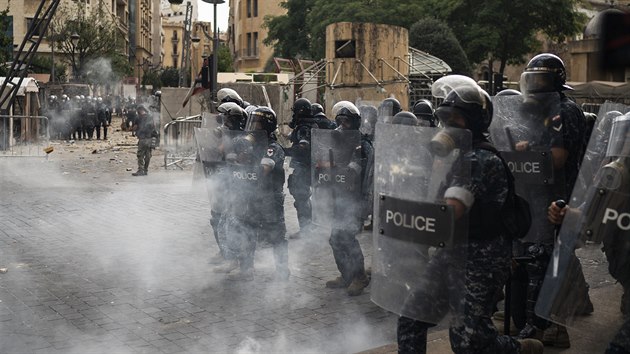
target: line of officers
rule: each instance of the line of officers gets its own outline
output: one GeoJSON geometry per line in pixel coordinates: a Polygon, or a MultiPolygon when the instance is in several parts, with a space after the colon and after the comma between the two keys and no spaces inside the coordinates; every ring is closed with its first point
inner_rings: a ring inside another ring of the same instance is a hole
{"type": "MultiPolygon", "coordinates": [[[[602,124],[599,118],[588,121],[581,109],[562,92],[572,89],[566,85],[566,70],[561,58],[545,52],[531,59],[521,77],[521,91],[507,90],[492,98],[470,78],[452,74],[433,83],[433,96],[442,102],[436,110],[426,99],[415,103],[411,112],[402,111],[398,101],[390,97],[376,106],[339,101],[333,107],[330,121],[320,106],[302,98],[294,101],[289,148],[278,144],[276,115],[269,107],[249,105],[231,88],[218,91],[219,116],[205,120],[196,137],[206,177],[211,206],[211,224],[220,253],[210,261],[231,280],[254,280],[254,256],[257,242],[266,241],[272,244],[278,281],[290,278],[284,210],[285,157],[291,157],[288,188],[295,200],[301,238],[320,232],[322,226],[331,228],[330,243],[340,276],[327,282],[325,287],[343,289],[351,296],[360,295],[372,280],[372,300],[382,307],[399,315],[397,330],[398,352],[425,353],[428,329],[448,319],[451,347],[455,353],[542,353],[543,344],[565,348],[571,346],[565,325],[593,312],[587,279],[575,254],[576,248],[588,246],[583,233],[574,227],[594,218],[588,198],[573,198],[571,192],[596,197],[606,193],[588,193],[603,166],[629,149],[609,147],[628,136],[614,129],[630,118],[621,114],[598,138],[594,137],[602,124]],[[454,222],[466,229],[467,241],[448,248],[440,241],[439,225],[432,227],[431,240],[422,233],[402,246],[376,229],[372,271],[365,268],[363,253],[356,238],[368,217],[375,218],[375,225],[391,221],[374,205],[385,199],[387,180],[423,185],[422,197],[403,195],[409,200],[438,205],[452,213],[454,222]],[[510,193],[516,192],[530,203],[533,224],[525,237],[517,239],[508,234],[500,216],[510,193]],[[500,335],[491,318],[502,316],[496,305],[506,294],[516,335],[500,335]],[[404,165],[387,165],[387,156],[405,155],[404,165]],[[398,262],[413,267],[413,272],[392,272],[398,262]],[[401,141],[379,141],[393,131],[401,141]],[[409,130],[415,134],[415,141],[402,138],[409,130]],[[388,254],[393,248],[404,252],[388,254]]],[[[617,237],[607,237],[591,223],[588,235],[599,234],[611,263],[623,264],[628,252],[611,253],[626,229],[605,231],[617,237]]],[[[607,348],[606,353],[630,353],[630,322],[626,322],[607,348]]],[[[630,268],[612,274],[621,281],[630,268]]],[[[600,197],[596,210],[607,206],[600,197]]],[[[622,307],[624,317],[630,312],[628,305],[622,307]]]]}
{"type": "Polygon", "coordinates": [[[49,117],[50,130],[51,138],[55,139],[72,140],[86,140],[99,139],[107,140],[108,127],[110,127],[112,118],[110,100],[105,100],[101,97],[97,97],[78,95],[71,98],[64,94],[59,97],[51,94],[48,98],[48,103],[46,109],[41,113],[45,116],[49,117]]]}

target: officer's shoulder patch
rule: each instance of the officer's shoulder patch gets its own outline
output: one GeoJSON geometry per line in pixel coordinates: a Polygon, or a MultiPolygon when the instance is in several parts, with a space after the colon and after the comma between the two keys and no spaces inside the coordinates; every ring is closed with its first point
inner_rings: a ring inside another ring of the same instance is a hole
{"type": "Polygon", "coordinates": [[[271,157],[272,156],[273,156],[275,151],[274,150],[273,148],[268,148],[267,152],[267,156],[271,157]]]}

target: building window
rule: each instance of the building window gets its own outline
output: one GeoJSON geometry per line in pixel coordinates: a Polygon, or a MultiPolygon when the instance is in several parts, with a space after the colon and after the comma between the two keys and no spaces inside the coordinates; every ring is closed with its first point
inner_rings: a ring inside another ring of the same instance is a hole
{"type": "Polygon", "coordinates": [[[247,49],[246,56],[249,57],[252,55],[252,33],[247,33],[247,49]]]}
{"type": "Polygon", "coordinates": [[[258,0],[250,0],[253,1],[253,17],[258,17],[258,0]]]}
{"type": "Polygon", "coordinates": [[[258,32],[254,32],[253,35],[253,45],[252,43],[253,51],[253,56],[258,56],[258,50],[257,46],[258,40],[258,32]]]}
{"type": "Polygon", "coordinates": [[[177,31],[173,31],[172,41],[173,40],[175,41],[178,40],[178,35],[177,31]]]}
{"type": "MultiPolygon", "coordinates": [[[[39,37],[43,37],[45,34],[41,25],[41,20],[36,26],[35,31],[34,29],[33,35],[39,37]]],[[[32,24],[34,20],[33,18],[28,18],[26,19],[27,25],[27,31],[30,29],[32,24]]]]}
{"type": "Polygon", "coordinates": [[[247,16],[248,18],[252,17],[252,0],[247,0],[247,5],[246,3],[247,9],[247,16]]]}

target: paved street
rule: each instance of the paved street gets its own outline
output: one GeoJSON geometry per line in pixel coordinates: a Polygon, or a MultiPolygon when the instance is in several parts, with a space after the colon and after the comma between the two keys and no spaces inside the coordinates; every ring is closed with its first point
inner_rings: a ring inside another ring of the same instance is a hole
{"type": "MultiPolygon", "coordinates": [[[[165,171],[160,151],[154,156],[148,177],[132,177],[127,169],[135,170],[135,139],[122,132],[115,132],[109,142],[95,141],[57,142],[50,158],[0,158],[0,268],[6,268],[6,273],[0,272],[0,353],[181,353],[236,352],[240,353],[307,352],[349,353],[375,348],[395,342],[395,317],[370,302],[369,291],[359,297],[348,297],[343,291],[326,289],[324,283],[338,275],[325,232],[317,238],[290,240],[290,280],[285,283],[272,281],[274,267],[271,248],[259,248],[256,254],[256,279],[251,283],[230,282],[222,275],[214,274],[207,260],[218,251],[208,223],[209,207],[205,191],[192,185],[192,169],[165,171]]],[[[599,314],[589,317],[592,324],[618,320],[619,287],[604,281],[590,290],[599,314]]],[[[604,337],[592,332],[590,336],[572,335],[574,347],[562,353],[586,353],[585,348],[600,348],[604,337]]],[[[447,332],[439,329],[430,334],[429,352],[449,352],[447,332]]],[[[297,222],[291,197],[286,199],[288,233],[296,232],[297,222]]],[[[366,265],[370,264],[371,236],[365,232],[359,237],[366,254],[366,265]]],[[[604,265],[599,261],[589,265],[601,270],[604,265]]]]}
{"type": "MultiPolygon", "coordinates": [[[[97,141],[54,144],[55,150],[47,161],[42,158],[0,158],[0,267],[8,270],[0,276],[0,353],[68,353],[293,352],[354,352],[393,342],[396,319],[370,302],[369,294],[351,298],[341,290],[325,289],[324,283],[338,275],[326,237],[290,240],[290,281],[276,284],[271,278],[274,270],[271,248],[258,248],[256,260],[256,280],[248,283],[231,282],[212,272],[207,260],[218,251],[208,223],[209,207],[205,192],[192,188],[192,170],[177,171],[160,168],[163,156],[154,156],[149,177],[132,177],[126,168],[135,168],[135,148],[121,143],[129,133],[118,132],[111,138],[122,145],[97,141]]],[[[287,198],[288,232],[295,232],[297,223],[292,201],[287,198]]],[[[370,237],[367,233],[361,237],[362,244],[369,250],[370,237]]]]}

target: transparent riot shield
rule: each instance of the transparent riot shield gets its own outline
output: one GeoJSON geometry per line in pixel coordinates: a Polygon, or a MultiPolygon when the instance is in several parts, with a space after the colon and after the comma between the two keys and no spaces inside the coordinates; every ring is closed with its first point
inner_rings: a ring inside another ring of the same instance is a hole
{"type": "Polygon", "coordinates": [[[569,204],[570,209],[565,216],[554,249],[554,253],[538,298],[536,309],[537,315],[572,328],[578,333],[588,336],[597,333],[598,342],[608,343],[623,321],[618,305],[623,288],[630,286],[630,144],[630,116],[619,115],[622,111],[627,111],[627,107],[603,105],[594,127],[580,171],[578,181],[573,190],[569,204]],[[590,285],[588,292],[595,309],[593,316],[583,317],[589,306],[584,289],[578,288],[584,281],[590,285]],[[607,114],[615,110],[614,118],[607,114]],[[605,119],[613,119],[608,124],[605,119]],[[603,342],[601,336],[607,336],[603,342]]]}
{"type": "Polygon", "coordinates": [[[220,115],[218,114],[211,113],[207,112],[203,112],[201,117],[202,119],[201,128],[214,128],[222,124],[220,120],[220,115]]]}
{"type": "Polygon", "coordinates": [[[375,151],[374,246],[372,270],[371,300],[381,307],[399,315],[431,323],[440,323],[450,313],[462,311],[459,307],[462,301],[467,250],[467,216],[456,221],[453,208],[445,203],[444,192],[451,187],[466,185],[470,178],[470,165],[467,157],[471,147],[471,136],[468,130],[449,128],[414,127],[378,123],[375,151]]]}
{"type": "Polygon", "coordinates": [[[361,195],[361,176],[363,164],[361,160],[360,141],[360,132],[356,130],[328,130],[312,129],[311,159],[311,175],[312,195],[311,199],[313,223],[321,227],[343,227],[359,218],[363,211],[360,199],[361,195]]]}
{"type": "Polygon", "coordinates": [[[226,181],[225,168],[225,155],[223,147],[223,134],[221,129],[215,122],[215,126],[211,128],[194,128],[194,135],[197,146],[197,151],[202,169],[206,188],[211,208],[215,212],[222,212],[224,207],[223,203],[224,199],[224,194],[223,187],[226,181]]]}
{"type": "Polygon", "coordinates": [[[554,169],[551,147],[562,147],[562,124],[560,114],[560,96],[556,93],[543,93],[524,96],[495,96],[493,100],[494,114],[489,130],[492,141],[507,163],[515,179],[515,188],[517,193],[529,202],[532,215],[532,225],[527,235],[520,240],[523,242],[544,243],[553,244],[554,226],[547,221],[547,208],[551,202],[560,199],[566,200],[570,191],[566,191],[566,186],[563,169],[554,169]]]}
{"type": "Polygon", "coordinates": [[[268,145],[267,133],[264,131],[253,131],[249,132],[228,130],[223,132],[223,142],[226,164],[226,173],[227,177],[226,190],[228,208],[231,216],[241,220],[256,220],[255,209],[261,181],[260,177],[261,169],[260,161],[267,149],[268,145]]]}

